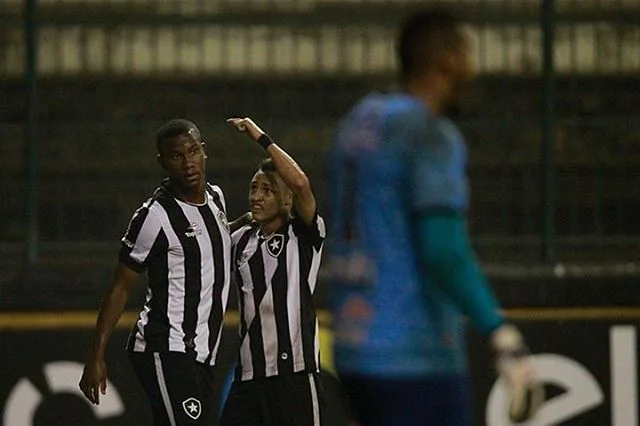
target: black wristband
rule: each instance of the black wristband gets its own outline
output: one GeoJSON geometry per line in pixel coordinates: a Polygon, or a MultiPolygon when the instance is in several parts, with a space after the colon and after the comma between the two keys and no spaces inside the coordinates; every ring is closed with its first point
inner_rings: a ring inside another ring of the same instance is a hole
{"type": "Polygon", "coordinates": [[[267,149],[268,146],[274,143],[272,139],[265,133],[256,141],[265,149],[267,149]]]}

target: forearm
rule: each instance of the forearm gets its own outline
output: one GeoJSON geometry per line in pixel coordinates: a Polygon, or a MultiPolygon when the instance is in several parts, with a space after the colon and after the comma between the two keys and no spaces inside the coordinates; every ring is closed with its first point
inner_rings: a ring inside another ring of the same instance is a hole
{"type": "Polygon", "coordinates": [[[418,221],[418,237],[421,258],[424,267],[425,279],[434,281],[437,286],[455,302],[464,313],[468,316],[475,327],[484,334],[488,335],[501,325],[504,321],[499,310],[499,305],[482,272],[476,260],[469,242],[464,219],[453,216],[425,216],[418,221]]]}
{"type": "Polygon", "coordinates": [[[286,185],[295,193],[295,192],[309,187],[309,181],[305,173],[292,157],[278,145],[275,143],[270,143],[265,149],[272,159],[276,170],[286,185]]]}
{"type": "Polygon", "coordinates": [[[283,181],[292,192],[294,197],[293,198],[294,208],[297,214],[305,223],[310,224],[316,211],[316,205],[315,198],[311,189],[310,182],[303,170],[298,165],[292,157],[276,144],[265,134],[258,141],[265,149],[272,159],[277,172],[283,181]]]}
{"type": "Polygon", "coordinates": [[[248,212],[229,223],[230,232],[232,233],[244,226],[252,222],[252,216],[251,212],[248,212]]]}
{"type": "Polygon", "coordinates": [[[103,357],[110,337],[126,306],[129,297],[130,291],[137,279],[138,273],[121,262],[117,266],[112,284],[103,301],[102,306],[98,315],[94,337],[90,352],[93,357],[103,357]]]}
{"type": "Polygon", "coordinates": [[[96,322],[96,328],[91,350],[92,355],[100,358],[104,356],[108,343],[113,331],[119,320],[126,306],[129,295],[127,290],[119,287],[115,287],[110,289],[104,300],[96,322]]]}
{"type": "Polygon", "coordinates": [[[259,127],[249,118],[230,118],[227,121],[233,124],[240,132],[246,132],[268,153],[272,160],[277,173],[285,184],[291,191],[293,195],[293,207],[297,214],[305,223],[310,224],[313,219],[316,208],[315,198],[311,189],[309,179],[301,168],[292,157],[275,143],[273,141],[266,132],[259,127]]]}

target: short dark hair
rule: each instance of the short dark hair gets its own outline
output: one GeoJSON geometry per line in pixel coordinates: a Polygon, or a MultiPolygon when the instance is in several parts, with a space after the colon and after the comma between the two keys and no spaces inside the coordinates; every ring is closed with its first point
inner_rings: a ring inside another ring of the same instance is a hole
{"type": "Polygon", "coordinates": [[[465,22],[462,17],[445,8],[433,8],[412,14],[402,23],[396,47],[397,54],[399,62],[401,78],[405,80],[431,66],[439,57],[442,52],[456,46],[460,41],[459,27],[465,22]]]}
{"type": "Polygon", "coordinates": [[[187,133],[191,135],[197,143],[202,143],[201,134],[197,126],[192,122],[188,120],[180,118],[176,119],[172,119],[168,121],[159,128],[156,134],[156,146],[159,153],[161,145],[165,142],[173,139],[180,135],[187,133]]]}
{"type": "Polygon", "coordinates": [[[270,172],[276,172],[276,169],[275,164],[272,158],[267,158],[263,159],[259,166],[258,170],[265,173],[270,172]]]}

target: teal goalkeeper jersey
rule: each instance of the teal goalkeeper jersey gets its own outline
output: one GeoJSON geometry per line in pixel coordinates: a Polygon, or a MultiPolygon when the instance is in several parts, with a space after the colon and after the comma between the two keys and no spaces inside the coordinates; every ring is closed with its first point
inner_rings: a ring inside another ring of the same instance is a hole
{"type": "Polygon", "coordinates": [[[340,372],[394,377],[465,373],[466,365],[462,316],[451,300],[441,293],[420,266],[414,221],[417,215],[440,211],[464,216],[468,205],[468,187],[466,177],[466,149],[464,139],[455,125],[449,119],[433,116],[419,99],[403,94],[373,94],[366,97],[349,112],[340,123],[328,160],[331,198],[331,233],[328,247],[332,274],[331,297],[335,336],[335,363],[340,372]]]}

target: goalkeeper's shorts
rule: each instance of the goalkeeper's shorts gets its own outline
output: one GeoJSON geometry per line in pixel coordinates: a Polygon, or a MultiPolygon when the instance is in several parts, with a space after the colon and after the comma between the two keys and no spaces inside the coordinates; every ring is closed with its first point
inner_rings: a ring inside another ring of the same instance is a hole
{"type": "Polygon", "coordinates": [[[467,376],[443,376],[415,379],[383,379],[372,377],[348,375],[339,375],[350,401],[353,419],[366,426],[387,426],[391,425],[414,426],[435,425],[458,426],[470,426],[474,425],[470,382],[467,376]]]}

